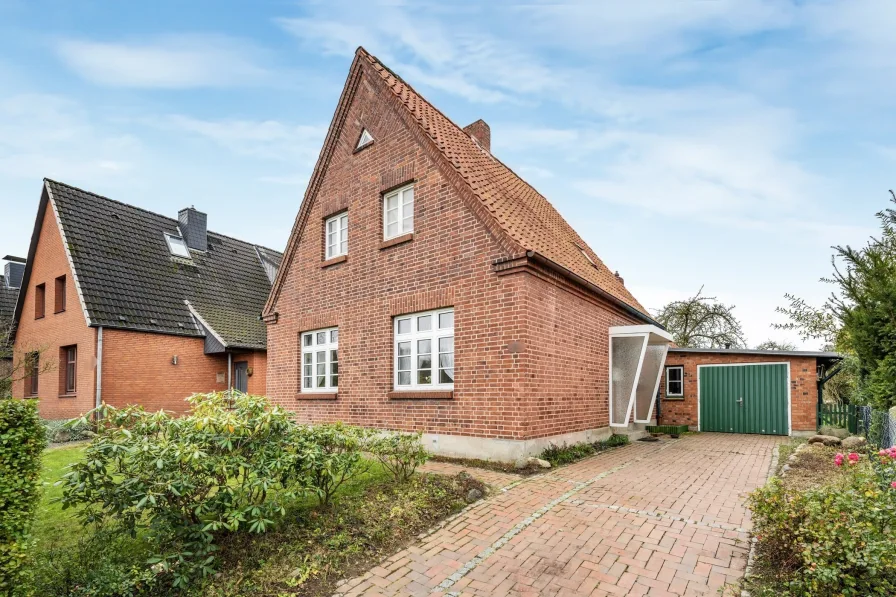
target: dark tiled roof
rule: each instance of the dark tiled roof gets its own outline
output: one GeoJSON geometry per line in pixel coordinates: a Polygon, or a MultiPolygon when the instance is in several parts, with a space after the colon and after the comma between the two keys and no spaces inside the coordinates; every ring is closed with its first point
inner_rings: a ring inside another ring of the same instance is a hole
{"type": "Polygon", "coordinates": [[[5,348],[4,343],[4,334],[7,330],[7,326],[13,321],[14,314],[18,293],[18,288],[11,289],[7,287],[5,276],[0,275],[0,349],[5,348]]]}
{"type": "Polygon", "coordinates": [[[647,311],[565,220],[547,199],[505,165],[479,146],[476,141],[418,93],[413,88],[364,49],[359,47],[357,54],[373,68],[438,148],[442,154],[464,179],[474,193],[489,211],[506,234],[523,248],[537,253],[596,286],[616,299],[647,315],[647,311]]]}
{"type": "Polygon", "coordinates": [[[207,252],[191,251],[192,260],[171,257],[164,233],[179,235],[177,220],[122,203],[54,181],[46,180],[47,188],[56,206],[87,311],[92,325],[202,337],[203,331],[189,309],[186,300],[228,345],[235,348],[266,348],[266,330],[259,318],[270,290],[271,284],[258,251],[279,263],[280,253],[209,231],[207,252]]]}

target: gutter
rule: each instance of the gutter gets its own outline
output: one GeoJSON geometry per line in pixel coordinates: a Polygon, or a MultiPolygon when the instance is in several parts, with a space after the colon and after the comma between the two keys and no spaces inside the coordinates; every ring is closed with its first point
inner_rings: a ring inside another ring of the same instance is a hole
{"type": "Polygon", "coordinates": [[[99,409],[102,405],[102,372],[103,350],[103,327],[99,326],[97,333],[96,362],[96,386],[95,407],[99,409]]]}
{"type": "Polygon", "coordinates": [[[526,252],[526,256],[533,261],[544,267],[578,283],[608,302],[635,318],[643,322],[665,330],[665,327],[652,318],[605,291],[589,281],[574,273],[570,270],[543,256],[536,252],[531,250],[526,252]]]}

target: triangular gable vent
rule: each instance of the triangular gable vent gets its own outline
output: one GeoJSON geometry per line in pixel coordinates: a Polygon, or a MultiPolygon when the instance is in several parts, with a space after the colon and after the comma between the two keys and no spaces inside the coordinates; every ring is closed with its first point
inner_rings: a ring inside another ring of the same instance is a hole
{"type": "Polygon", "coordinates": [[[365,129],[363,129],[357,145],[355,149],[359,149],[373,142],[374,140],[372,136],[365,127],[365,129]]]}

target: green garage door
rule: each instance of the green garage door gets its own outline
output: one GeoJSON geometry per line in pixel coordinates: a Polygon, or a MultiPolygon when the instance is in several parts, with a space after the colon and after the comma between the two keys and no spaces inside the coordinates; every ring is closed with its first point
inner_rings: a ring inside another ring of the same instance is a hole
{"type": "Polygon", "coordinates": [[[751,364],[734,366],[699,366],[700,429],[705,431],[781,435],[788,435],[788,364],[751,364]]]}

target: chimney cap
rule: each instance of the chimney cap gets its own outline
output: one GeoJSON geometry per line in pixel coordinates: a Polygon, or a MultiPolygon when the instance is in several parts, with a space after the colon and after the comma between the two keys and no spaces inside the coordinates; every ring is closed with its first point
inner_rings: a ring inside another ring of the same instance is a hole
{"type": "Polygon", "coordinates": [[[2,258],[2,259],[6,261],[18,263],[26,263],[26,259],[24,258],[11,255],[7,255],[2,258]]]}

